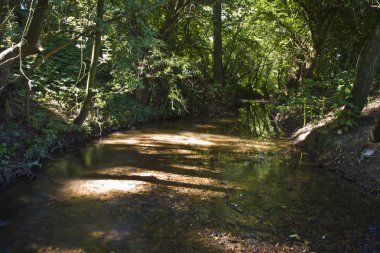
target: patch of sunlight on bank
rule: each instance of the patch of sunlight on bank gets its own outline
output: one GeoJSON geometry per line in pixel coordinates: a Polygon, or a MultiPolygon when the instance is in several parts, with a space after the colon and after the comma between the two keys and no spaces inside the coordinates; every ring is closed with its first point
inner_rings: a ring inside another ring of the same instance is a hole
{"type": "Polygon", "coordinates": [[[60,193],[64,196],[79,197],[95,197],[103,199],[108,199],[121,194],[132,194],[144,192],[149,191],[149,184],[143,181],[131,180],[98,179],[90,180],[81,180],[71,180],[66,183],[62,188],[60,193]]]}

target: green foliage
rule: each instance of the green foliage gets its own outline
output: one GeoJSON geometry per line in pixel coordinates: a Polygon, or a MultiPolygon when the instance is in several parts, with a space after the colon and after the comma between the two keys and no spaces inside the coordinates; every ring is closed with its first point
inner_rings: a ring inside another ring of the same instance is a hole
{"type": "MultiPolygon", "coordinates": [[[[160,115],[180,115],[213,104],[213,100],[220,100],[230,104],[236,99],[278,99],[285,103],[276,110],[288,112],[303,111],[305,122],[319,118],[328,111],[339,107],[347,102],[357,48],[372,19],[362,15],[362,6],[351,4],[338,5],[334,2],[323,4],[321,16],[315,15],[319,10],[316,2],[301,1],[240,1],[223,2],[223,21],[224,69],[227,85],[223,87],[211,87],[212,65],[212,9],[210,5],[202,3],[187,4],[177,2],[177,13],[170,13],[168,6],[176,1],[116,1],[113,5],[106,4],[105,20],[117,17],[115,22],[103,22],[103,46],[97,78],[97,86],[93,91],[96,95],[93,100],[94,108],[91,119],[102,125],[111,125],[131,121],[145,121],[156,113],[160,115]],[[306,67],[310,62],[315,52],[316,41],[323,35],[327,37],[323,53],[318,58],[319,64],[314,78],[303,82],[297,89],[291,90],[286,86],[290,76],[300,70],[303,75],[306,67]],[[330,30],[323,30],[326,20],[321,17],[337,6],[341,9],[330,30]],[[345,8],[354,8],[358,10],[357,25],[362,30],[353,29],[352,18],[348,17],[345,8]],[[147,94],[147,102],[135,101],[137,92],[147,94]],[[354,40],[343,40],[338,36],[347,37],[353,33],[357,34],[354,40]],[[169,31],[169,38],[162,38],[161,31],[169,31]],[[343,34],[334,36],[329,36],[341,31],[344,26],[343,34]],[[312,15],[315,19],[307,19],[307,14],[312,15]],[[171,23],[166,23],[168,17],[172,17],[171,23]],[[109,114],[107,118],[98,114],[109,114]],[[343,67],[349,71],[342,72],[343,67]],[[147,111],[143,108],[154,108],[147,111]]],[[[89,63],[91,41],[84,35],[77,43],[60,52],[41,67],[36,73],[34,80],[34,91],[40,101],[57,104],[67,119],[72,119],[77,113],[84,96],[86,75],[89,63]]],[[[52,48],[67,39],[66,35],[55,35],[56,30],[83,32],[91,28],[95,23],[94,0],[90,6],[82,1],[74,3],[53,2],[53,16],[48,19],[53,30],[43,36],[52,48]],[[61,12],[66,9],[72,9],[72,15],[59,20],[61,12]]]]}
{"type": "MultiPolygon", "coordinates": [[[[213,59],[212,6],[209,2],[177,1],[106,1],[104,19],[101,23],[102,51],[96,76],[96,87],[92,89],[92,109],[86,127],[122,126],[157,118],[183,115],[189,112],[211,112],[216,107],[235,105],[241,99],[253,99],[276,100],[280,104],[274,110],[278,112],[303,115],[305,124],[321,117],[328,112],[349,104],[352,84],[355,76],[355,64],[366,35],[376,19],[376,13],[367,9],[364,3],[336,1],[317,1],[295,0],[284,1],[250,0],[224,1],[222,6],[223,64],[226,86],[214,85],[212,65],[213,59]],[[311,79],[305,79],[307,70],[315,61],[317,65],[311,79]],[[290,80],[295,77],[296,85],[290,85],[290,80]]],[[[48,106],[64,117],[64,121],[45,121],[46,115],[32,114],[30,123],[40,137],[31,142],[27,156],[31,157],[62,133],[68,131],[66,123],[76,117],[85,96],[86,82],[91,56],[91,39],[95,33],[96,13],[96,0],[84,1],[63,1],[51,0],[49,11],[40,40],[45,49],[44,54],[74,38],[74,42],[46,60],[41,66],[31,73],[36,56],[26,57],[23,68],[32,80],[32,98],[48,106]]],[[[18,22],[15,12],[0,28],[3,33],[2,47],[9,47],[19,41],[25,24],[18,22]]],[[[271,132],[255,124],[248,126],[252,132],[271,132]]],[[[21,75],[19,65],[12,69],[12,81],[21,75]]],[[[343,125],[352,125],[349,119],[352,115],[346,115],[343,125]]],[[[268,115],[264,113],[257,116],[268,122],[268,115]]],[[[243,109],[239,112],[246,118],[249,112],[243,109]]],[[[26,95],[21,88],[19,94],[26,95]]],[[[26,17],[29,10],[23,10],[26,17]]]]}
{"type": "Polygon", "coordinates": [[[354,106],[347,103],[349,103],[349,99],[352,97],[351,92],[353,85],[356,73],[352,70],[350,71],[343,71],[337,75],[336,80],[336,85],[337,83],[336,90],[336,96],[333,107],[335,108],[339,108],[346,105],[352,106],[354,106]]]}
{"type": "Polygon", "coordinates": [[[357,119],[359,118],[360,114],[356,108],[350,103],[346,106],[348,106],[348,108],[344,110],[339,110],[336,114],[337,119],[334,123],[334,128],[341,130],[347,131],[353,127],[357,125],[357,119]]]}
{"type": "Polygon", "coordinates": [[[2,143],[1,145],[0,143],[0,157],[1,165],[7,165],[9,162],[9,152],[8,148],[6,144],[2,143]]]}
{"type": "Polygon", "coordinates": [[[75,127],[69,125],[61,119],[56,116],[52,115],[48,115],[47,112],[39,111],[32,115],[31,114],[29,125],[34,129],[35,133],[27,142],[28,147],[25,152],[24,156],[28,159],[33,159],[40,155],[48,152],[48,148],[53,144],[54,144],[60,134],[62,134],[70,132],[75,131],[75,127]]]}
{"type": "Polygon", "coordinates": [[[115,126],[123,126],[132,125],[138,123],[145,122],[154,118],[155,114],[152,108],[142,105],[130,99],[130,97],[126,95],[119,94],[119,95],[110,96],[105,99],[105,103],[103,120],[109,122],[110,125],[115,126]]]}

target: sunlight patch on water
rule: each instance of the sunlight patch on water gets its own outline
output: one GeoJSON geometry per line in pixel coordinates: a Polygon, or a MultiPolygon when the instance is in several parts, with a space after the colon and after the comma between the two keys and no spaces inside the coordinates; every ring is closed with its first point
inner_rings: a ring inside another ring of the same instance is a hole
{"type": "MultiPolygon", "coordinates": [[[[242,152],[256,150],[266,151],[286,147],[290,144],[286,141],[277,141],[276,143],[261,141],[254,139],[245,139],[233,136],[218,134],[201,133],[189,131],[176,132],[162,131],[159,133],[153,132],[148,134],[140,133],[128,132],[113,134],[107,139],[101,141],[101,144],[110,145],[123,145],[136,146],[148,148],[153,148],[168,147],[168,145],[177,146],[209,147],[217,147],[223,149],[233,149],[232,152],[242,152]]],[[[189,151],[184,150],[180,151],[177,152],[185,153],[189,151]]]]}
{"type": "Polygon", "coordinates": [[[98,231],[91,231],[89,234],[89,236],[99,240],[112,241],[120,241],[124,239],[131,234],[130,232],[126,231],[120,232],[122,231],[112,230],[107,232],[96,230],[98,231]]]}
{"type": "Polygon", "coordinates": [[[120,135],[111,136],[111,138],[101,141],[100,144],[113,145],[140,145],[144,143],[144,146],[153,147],[161,146],[162,145],[157,145],[157,141],[160,144],[176,144],[185,145],[206,146],[210,146],[215,144],[210,141],[198,138],[194,136],[179,135],[173,134],[156,134],[140,135],[136,138],[129,134],[124,134],[120,136],[120,135]]]}
{"type": "Polygon", "coordinates": [[[201,189],[189,188],[174,186],[168,186],[169,190],[170,189],[177,194],[180,194],[188,196],[192,196],[201,198],[204,200],[216,197],[223,197],[227,194],[226,193],[212,190],[201,189]]]}
{"type": "MultiPolygon", "coordinates": [[[[228,152],[237,153],[256,151],[275,151],[289,146],[289,141],[283,140],[279,140],[274,143],[255,139],[248,139],[226,133],[215,132],[218,127],[217,125],[203,124],[193,124],[185,128],[179,129],[173,129],[151,128],[147,131],[146,129],[134,130],[115,133],[111,135],[107,138],[102,140],[99,144],[112,145],[123,145],[138,149],[139,152],[143,152],[149,154],[188,154],[193,149],[201,149],[216,148],[220,150],[228,150],[228,152]]],[[[225,120],[225,124],[231,124],[230,120],[225,120]]],[[[223,124],[223,119],[218,122],[223,124]]]]}
{"type": "Polygon", "coordinates": [[[212,197],[219,196],[224,196],[226,191],[233,188],[231,185],[227,185],[225,182],[215,179],[204,177],[188,176],[162,172],[153,171],[149,172],[145,171],[143,172],[131,173],[131,175],[135,175],[140,177],[153,178],[167,183],[166,186],[172,189],[179,193],[182,193],[190,195],[195,195],[212,197]]]}
{"type": "MultiPolygon", "coordinates": [[[[213,174],[220,174],[220,172],[206,169],[201,166],[189,165],[177,163],[172,163],[171,166],[173,169],[186,170],[191,172],[192,171],[199,172],[203,172],[213,174]]],[[[192,157],[197,158],[201,156],[196,154],[195,154],[192,156],[185,156],[188,157],[192,157]]]]}
{"type": "Polygon", "coordinates": [[[191,145],[206,146],[214,145],[214,143],[207,140],[201,139],[194,136],[179,135],[165,134],[154,134],[149,137],[153,140],[172,144],[191,145]]]}
{"type": "MultiPolygon", "coordinates": [[[[209,177],[177,174],[175,170],[172,172],[159,171],[146,169],[126,167],[117,167],[108,169],[98,170],[96,174],[94,180],[86,180],[79,182],[67,184],[64,189],[65,194],[72,194],[84,196],[88,196],[89,191],[94,196],[112,192],[121,193],[133,193],[150,190],[148,186],[162,186],[167,187],[179,193],[198,196],[224,196],[227,191],[238,189],[230,183],[209,177]],[[117,180],[97,180],[97,178],[103,178],[112,177],[119,179],[117,180]]],[[[113,198],[112,193],[107,198],[113,198]]]]}
{"type": "Polygon", "coordinates": [[[150,186],[145,182],[140,181],[122,180],[105,179],[103,180],[70,180],[62,187],[61,192],[62,196],[81,197],[97,197],[103,199],[108,199],[120,194],[133,194],[148,191],[150,186]]]}
{"type": "Polygon", "coordinates": [[[188,149],[172,148],[164,148],[163,146],[159,145],[151,146],[143,145],[139,145],[137,149],[138,149],[139,153],[143,154],[156,155],[154,154],[169,155],[189,155],[193,153],[192,151],[188,149]]]}
{"type": "MultiPolygon", "coordinates": [[[[127,138],[117,139],[111,138],[109,139],[102,140],[98,143],[101,144],[112,145],[138,145],[140,142],[140,140],[136,138],[127,138]]],[[[116,136],[111,136],[114,137],[116,136]]],[[[123,137],[125,137],[124,135],[123,137]]]]}
{"type": "Polygon", "coordinates": [[[193,125],[195,128],[204,129],[215,129],[218,127],[214,125],[204,124],[195,124],[193,125]]]}
{"type": "Polygon", "coordinates": [[[32,247],[38,249],[38,251],[34,251],[34,252],[43,253],[85,253],[86,251],[82,249],[66,249],[54,247],[49,246],[47,247],[40,247],[36,245],[35,245],[32,247]]]}

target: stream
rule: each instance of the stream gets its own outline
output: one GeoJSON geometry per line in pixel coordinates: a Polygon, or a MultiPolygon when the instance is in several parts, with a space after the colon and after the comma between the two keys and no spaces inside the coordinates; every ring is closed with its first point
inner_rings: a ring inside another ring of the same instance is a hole
{"type": "Polygon", "coordinates": [[[233,120],[225,119],[211,121],[183,119],[150,124],[133,130],[118,132],[90,143],[73,147],[56,160],[49,161],[38,173],[38,180],[21,182],[0,195],[0,252],[131,252],[135,253],[158,252],[355,252],[371,253],[380,252],[380,203],[365,195],[361,189],[346,181],[307,162],[307,155],[297,150],[286,140],[262,140],[246,138],[239,134],[233,120]]]}

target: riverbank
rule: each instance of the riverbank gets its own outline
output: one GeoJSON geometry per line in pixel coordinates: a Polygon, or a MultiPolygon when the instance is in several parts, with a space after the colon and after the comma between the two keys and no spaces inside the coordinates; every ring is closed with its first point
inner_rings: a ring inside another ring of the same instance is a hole
{"type": "MultiPolygon", "coordinates": [[[[169,118],[174,118],[181,115],[156,110],[151,107],[139,104],[132,101],[125,109],[124,113],[118,112],[115,116],[108,112],[108,118],[103,118],[89,117],[84,126],[80,128],[71,124],[69,117],[65,117],[65,113],[56,105],[47,103],[43,104],[35,102],[32,103],[29,121],[26,125],[22,120],[22,109],[14,111],[14,117],[7,122],[0,125],[0,192],[5,189],[10,185],[22,180],[32,180],[36,178],[36,172],[42,165],[44,161],[54,159],[54,156],[63,152],[69,147],[79,143],[83,143],[119,130],[124,130],[133,129],[137,126],[148,122],[152,122],[169,118]]],[[[22,101],[15,99],[12,103],[12,108],[22,108],[22,101]]],[[[102,114],[107,115],[107,111],[102,114]]]]}
{"type": "MultiPolygon", "coordinates": [[[[74,145],[87,142],[95,138],[98,138],[120,130],[133,130],[141,125],[158,121],[183,117],[191,113],[185,110],[172,109],[174,107],[160,107],[145,105],[138,102],[132,98],[121,95],[116,95],[111,100],[110,105],[103,108],[99,108],[92,114],[87,119],[84,125],[79,128],[71,123],[73,115],[67,115],[63,107],[59,105],[57,101],[51,101],[39,102],[32,100],[30,106],[30,116],[27,125],[23,120],[24,102],[22,98],[16,98],[12,100],[10,105],[13,109],[13,118],[6,122],[0,122],[0,192],[13,184],[22,180],[32,180],[36,178],[36,171],[40,168],[46,160],[53,160],[68,148],[74,145]],[[119,106],[113,106],[115,101],[120,102],[119,106]]],[[[199,116],[203,113],[211,117],[226,116],[231,116],[231,111],[223,106],[226,104],[216,100],[210,104],[207,110],[201,105],[192,108],[194,116],[199,116]]]]}
{"type": "Polygon", "coordinates": [[[356,126],[351,129],[331,127],[335,119],[332,113],[328,114],[321,120],[312,122],[301,128],[294,129],[295,122],[288,123],[288,128],[293,130],[290,135],[296,146],[300,147],[319,167],[330,171],[339,175],[362,188],[366,194],[373,196],[380,200],[380,144],[370,142],[369,137],[375,121],[379,114],[380,110],[380,97],[372,97],[363,111],[358,121],[356,126]]]}
{"type": "MultiPolygon", "coordinates": [[[[135,104],[130,107],[137,109],[134,113],[131,109],[128,117],[124,118],[124,126],[108,124],[99,124],[96,118],[91,118],[84,128],[73,127],[57,108],[34,104],[33,109],[33,116],[28,125],[15,121],[2,125],[0,135],[0,189],[4,189],[8,185],[21,180],[30,180],[36,177],[35,171],[42,166],[43,161],[52,159],[58,153],[77,143],[82,143],[107,134],[114,131],[132,129],[137,125],[168,118],[172,118],[176,116],[155,112],[150,108],[139,107],[135,104]],[[144,117],[136,116],[140,113],[145,113],[144,117]]],[[[380,145],[368,141],[369,134],[380,109],[380,97],[372,98],[364,110],[357,126],[350,130],[345,129],[329,130],[330,125],[334,122],[333,114],[326,115],[322,120],[312,122],[301,128],[303,120],[299,115],[285,119],[281,119],[277,122],[294,141],[295,145],[302,149],[307,156],[321,168],[331,171],[362,187],[365,193],[380,199],[380,155],[380,145]]]]}

